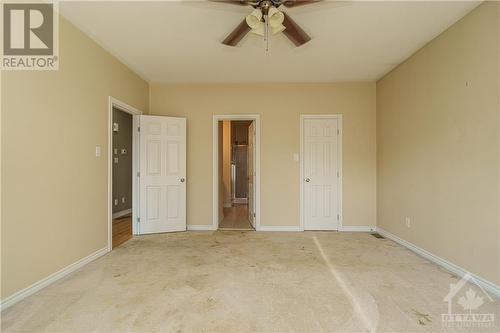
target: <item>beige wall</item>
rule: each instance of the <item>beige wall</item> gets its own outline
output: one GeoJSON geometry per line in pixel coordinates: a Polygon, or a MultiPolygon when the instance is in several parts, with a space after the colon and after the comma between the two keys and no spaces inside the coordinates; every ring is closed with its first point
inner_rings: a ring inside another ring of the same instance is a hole
{"type": "Polygon", "coordinates": [[[375,134],[375,83],[343,83],[333,84],[151,84],[151,114],[187,117],[188,137],[187,157],[188,169],[188,225],[207,225],[212,223],[212,114],[260,114],[262,130],[261,155],[261,225],[266,226],[299,226],[299,163],[293,160],[293,153],[299,153],[299,114],[343,113],[344,117],[343,156],[344,175],[343,190],[344,225],[354,225],[375,226],[376,145],[375,134]]]}
{"type": "Polygon", "coordinates": [[[500,130],[500,98],[499,3],[485,3],[479,7],[414,55],[377,83],[377,225],[396,235],[495,283],[500,285],[500,218],[499,214],[500,130]],[[404,222],[406,216],[411,217],[411,227],[407,228],[404,222]]]}
{"type": "Polygon", "coordinates": [[[14,293],[107,245],[107,142],[108,96],[111,95],[144,111],[148,111],[148,84],[131,71],[65,20],[60,19],[60,71],[36,71],[2,72],[2,99],[2,180],[2,247],[1,258],[2,270],[1,295],[2,299],[14,293]],[[102,145],[102,157],[95,158],[95,145],[102,145]]]}

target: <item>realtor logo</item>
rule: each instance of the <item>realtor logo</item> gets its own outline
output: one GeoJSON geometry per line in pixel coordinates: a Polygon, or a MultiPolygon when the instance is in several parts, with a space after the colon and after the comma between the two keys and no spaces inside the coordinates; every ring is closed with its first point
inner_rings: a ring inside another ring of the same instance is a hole
{"type": "Polygon", "coordinates": [[[494,327],[495,317],[495,313],[481,313],[480,307],[486,303],[495,303],[491,297],[474,278],[468,274],[455,284],[450,284],[450,291],[445,297],[443,301],[448,303],[448,313],[441,315],[442,322],[443,326],[450,327],[478,327],[482,328],[489,327],[494,327]],[[459,305],[457,309],[461,307],[464,311],[458,310],[453,310],[455,304],[459,305]],[[471,284],[477,287],[475,291],[472,287],[471,289],[471,284]]]}
{"type": "Polygon", "coordinates": [[[2,40],[3,49],[1,66],[2,70],[53,70],[58,69],[58,57],[57,53],[58,49],[58,17],[55,11],[56,4],[52,3],[4,3],[2,7],[3,29],[2,35],[3,41],[2,40]]]}

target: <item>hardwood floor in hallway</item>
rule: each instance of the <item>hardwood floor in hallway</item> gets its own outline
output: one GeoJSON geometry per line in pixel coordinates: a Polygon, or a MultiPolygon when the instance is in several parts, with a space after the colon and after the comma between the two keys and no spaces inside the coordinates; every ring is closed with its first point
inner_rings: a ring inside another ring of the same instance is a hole
{"type": "Polygon", "coordinates": [[[131,214],[124,216],[119,218],[113,219],[112,228],[112,249],[122,244],[132,238],[132,218],[131,214]]]}
{"type": "Polygon", "coordinates": [[[224,217],[219,225],[219,229],[228,230],[254,230],[248,218],[248,204],[237,204],[232,207],[228,208],[224,208],[224,217]]]}

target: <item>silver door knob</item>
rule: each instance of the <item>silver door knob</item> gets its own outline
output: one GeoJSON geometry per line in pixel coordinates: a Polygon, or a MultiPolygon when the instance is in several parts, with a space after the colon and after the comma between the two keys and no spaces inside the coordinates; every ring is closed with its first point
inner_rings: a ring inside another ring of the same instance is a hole
{"type": "Polygon", "coordinates": [[[182,182],[185,182],[185,178],[181,178],[180,181],[180,182],[184,183],[182,182]]]}
{"type": "Polygon", "coordinates": [[[310,182],[310,178],[306,178],[305,180],[306,182],[310,182]]]}

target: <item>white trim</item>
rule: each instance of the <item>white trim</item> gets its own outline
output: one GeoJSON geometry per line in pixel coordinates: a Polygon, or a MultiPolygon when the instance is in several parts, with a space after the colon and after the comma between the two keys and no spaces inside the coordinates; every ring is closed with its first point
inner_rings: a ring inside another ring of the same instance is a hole
{"type": "Polygon", "coordinates": [[[300,232],[304,230],[299,226],[261,226],[256,229],[257,231],[272,232],[300,232]]]}
{"type": "Polygon", "coordinates": [[[2,311],[27,297],[46,287],[91,262],[104,255],[108,252],[108,247],[105,247],[77,261],[54,273],[46,277],[23,289],[4,299],[0,303],[0,310],[2,311]]]}
{"type": "Polygon", "coordinates": [[[123,210],[112,214],[112,219],[115,219],[126,215],[132,213],[132,209],[131,208],[129,209],[123,210]]]}
{"type": "Polygon", "coordinates": [[[217,230],[216,228],[215,230],[213,224],[209,224],[211,225],[187,225],[187,230],[190,231],[213,231],[217,230]]]}
{"type": "Polygon", "coordinates": [[[457,275],[462,278],[468,274],[483,288],[497,297],[500,297],[500,287],[496,285],[492,282],[472,273],[453,263],[415,245],[377,226],[377,232],[381,235],[396,242],[428,260],[437,264],[447,270],[457,275]]]}
{"type": "Polygon", "coordinates": [[[260,135],[260,114],[243,114],[239,115],[213,115],[213,148],[212,160],[213,168],[212,184],[213,188],[213,205],[212,230],[218,230],[219,210],[219,192],[218,157],[218,122],[224,120],[253,120],[255,123],[255,142],[254,142],[256,153],[254,158],[255,160],[255,189],[254,187],[255,195],[255,220],[256,230],[259,230],[260,222],[260,174],[261,176],[260,167],[260,144],[261,140],[260,135]]]}
{"type": "Polygon", "coordinates": [[[340,228],[339,226],[339,231],[344,232],[374,232],[376,231],[376,227],[374,226],[341,226],[340,228]]]}
{"type": "Polygon", "coordinates": [[[108,165],[108,217],[108,226],[107,231],[108,235],[108,251],[111,251],[112,247],[112,221],[113,217],[112,210],[113,205],[112,204],[112,185],[113,145],[112,136],[113,132],[112,128],[113,124],[113,107],[130,114],[133,116],[133,164],[132,175],[133,179],[132,186],[132,221],[133,234],[138,234],[138,230],[137,219],[139,215],[138,205],[139,199],[138,190],[139,188],[137,174],[139,166],[139,137],[137,129],[138,125],[138,116],[144,113],[139,110],[109,95],[108,102],[108,151],[107,155],[108,165]]]}
{"type": "Polygon", "coordinates": [[[339,171],[338,190],[338,212],[339,216],[338,227],[339,231],[343,230],[343,181],[342,183],[343,175],[343,154],[342,150],[343,142],[342,144],[343,130],[343,114],[321,114],[317,115],[301,114],[300,117],[300,153],[299,157],[300,169],[300,203],[299,201],[300,228],[305,231],[304,210],[305,212],[304,205],[304,152],[304,120],[309,119],[337,119],[339,133],[337,142],[338,164],[339,171]]]}

